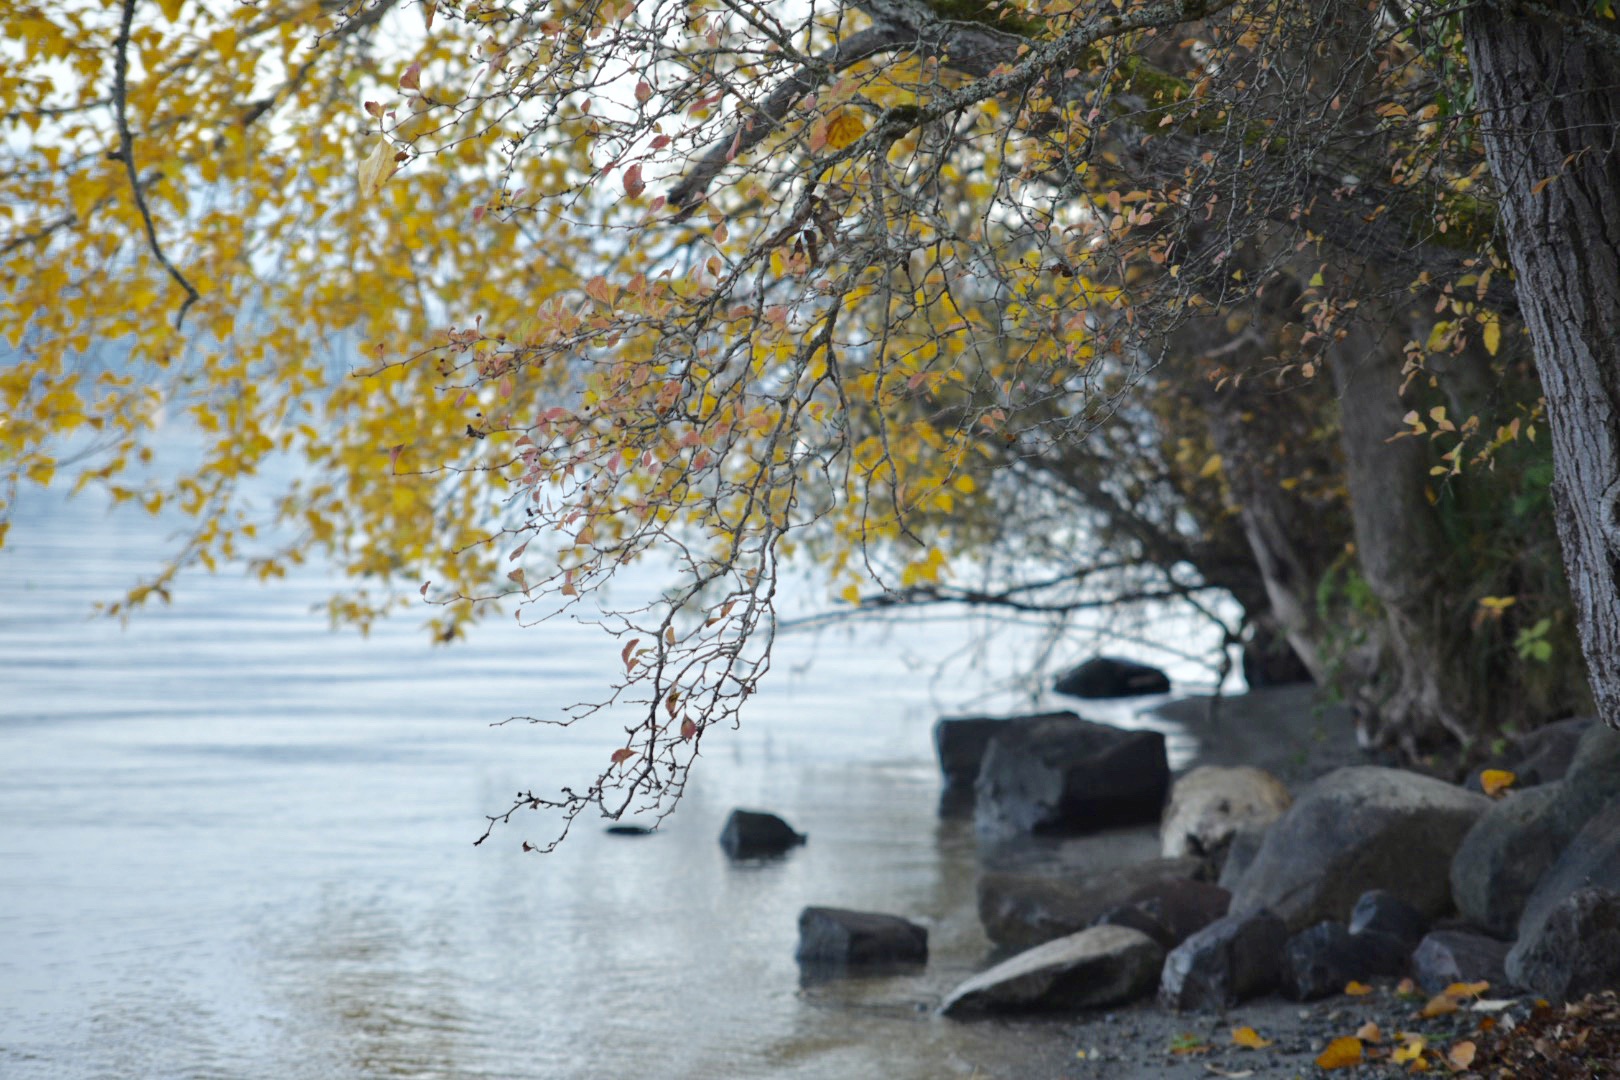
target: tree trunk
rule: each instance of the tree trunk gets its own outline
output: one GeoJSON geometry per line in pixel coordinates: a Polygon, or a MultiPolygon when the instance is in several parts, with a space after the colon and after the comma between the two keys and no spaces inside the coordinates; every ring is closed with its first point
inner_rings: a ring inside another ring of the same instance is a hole
{"type": "Polygon", "coordinates": [[[1465,12],[1465,32],[1489,163],[1500,191],[1501,211],[1519,298],[1546,396],[1554,452],[1556,517],[1594,699],[1603,721],[1620,729],[1620,148],[1620,60],[1616,59],[1614,23],[1600,25],[1572,0],[1552,0],[1553,17],[1521,13],[1502,3],[1478,3],[1465,12]]]}

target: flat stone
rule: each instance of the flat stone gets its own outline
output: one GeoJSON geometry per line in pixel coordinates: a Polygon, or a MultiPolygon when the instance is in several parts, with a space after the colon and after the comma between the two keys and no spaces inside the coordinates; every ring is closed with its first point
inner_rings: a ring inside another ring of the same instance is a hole
{"type": "Polygon", "coordinates": [[[988,938],[1002,948],[1026,949],[1091,926],[1107,910],[1129,902],[1140,889],[1156,883],[1194,877],[1204,869],[1200,859],[1185,858],[1170,860],[1158,859],[1083,876],[1055,876],[996,872],[981,874],[977,890],[978,912],[988,938]]]}
{"type": "Polygon", "coordinates": [[[993,840],[1021,834],[1075,834],[1158,820],[1170,780],[1163,733],[1119,728],[1085,721],[1069,713],[1010,722],[991,739],[976,781],[975,826],[981,836],[993,840]]]}
{"type": "Polygon", "coordinates": [[[1268,830],[1257,855],[1233,888],[1233,911],[1273,910],[1293,932],[1325,920],[1343,921],[1363,892],[1383,888],[1432,918],[1451,907],[1450,878],[1434,869],[1447,867],[1467,831],[1491,804],[1486,797],[1414,772],[1371,766],[1339,768],[1307,787],[1281,819],[1268,830]]]}
{"type": "Polygon", "coordinates": [[[720,843],[730,857],[737,859],[758,858],[781,854],[807,841],[807,837],[795,831],[781,817],[765,812],[735,809],[729,817],[720,836],[720,843]]]}
{"type": "Polygon", "coordinates": [[[1521,939],[1506,959],[1507,973],[1513,982],[1553,1001],[1573,1001],[1588,994],[1620,987],[1620,892],[1610,889],[1580,888],[1553,907],[1532,937],[1521,939]]]}
{"type": "Polygon", "coordinates": [[[1275,987],[1281,979],[1284,953],[1288,935],[1284,921],[1267,910],[1228,915],[1190,937],[1165,957],[1158,998],[1164,1006],[1178,1010],[1222,1010],[1275,987]]]}
{"type": "Polygon", "coordinates": [[[1076,1010],[1121,1004],[1151,993],[1164,958],[1163,949],[1147,935],[1126,927],[1102,924],[1030,949],[967,980],[948,995],[940,1009],[945,1015],[958,1016],[976,1012],[1076,1010]]]}
{"type": "Polygon", "coordinates": [[[913,965],[926,963],[928,934],[925,928],[899,916],[826,907],[805,907],[799,917],[799,942],[795,958],[802,964],[860,967],[864,966],[913,965]]]}
{"type": "Polygon", "coordinates": [[[1505,970],[1505,964],[1510,944],[1485,935],[1462,930],[1436,930],[1425,936],[1412,955],[1412,970],[1415,981],[1428,993],[1437,994],[1453,983],[1485,982],[1498,991],[1507,987],[1510,981],[1505,970]]]}

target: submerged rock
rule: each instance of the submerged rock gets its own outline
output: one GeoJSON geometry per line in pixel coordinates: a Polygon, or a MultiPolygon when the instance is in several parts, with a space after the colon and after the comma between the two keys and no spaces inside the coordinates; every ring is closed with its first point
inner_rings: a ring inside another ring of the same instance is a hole
{"type": "Polygon", "coordinates": [[[927,959],[927,929],[899,916],[826,907],[806,907],[799,916],[799,942],[795,957],[800,963],[824,966],[898,966],[924,964],[927,959]]]}
{"type": "Polygon", "coordinates": [[[1164,957],[1163,949],[1145,933],[1125,927],[1103,924],[1032,948],[967,980],[948,995],[940,1009],[945,1015],[958,1016],[974,1012],[1097,1008],[1127,1002],[1152,992],[1164,957]]]}

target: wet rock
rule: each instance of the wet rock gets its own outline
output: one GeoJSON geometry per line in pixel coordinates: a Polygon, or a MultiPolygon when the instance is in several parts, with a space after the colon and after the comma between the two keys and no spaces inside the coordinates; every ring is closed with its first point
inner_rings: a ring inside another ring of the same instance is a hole
{"type": "Polygon", "coordinates": [[[805,843],[808,837],[795,831],[777,815],[763,812],[735,809],[727,820],[720,836],[720,843],[730,857],[736,859],[755,858],[781,854],[794,847],[805,843]]]}
{"type": "Polygon", "coordinates": [[[607,835],[622,836],[651,836],[655,830],[647,826],[621,823],[608,826],[603,830],[607,835]]]}
{"type": "Polygon", "coordinates": [[[1350,934],[1380,933],[1405,944],[1409,954],[1429,931],[1431,920],[1421,912],[1395,895],[1383,890],[1370,890],[1359,897],[1351,913],[1348,926],[1350,934]]]}
{"type": "MultiPolygon", "coordinates": [[[[1586,822],[1539,881],[1527,901],[1518,926],[1518,938],[1528,951],[1542,935],[1545,924],[1553,911],[1579,890],[1589,888],[1620,891],[1620,797],[1615,797],[1586,822]]],[[[1574,769],[1564,783],[1570,783],[1574,775],[1574,769]]]]}
{"type": "Polygon", "coordinates": [[[1162,854],[1167,857],[1195,854],[1222,862],[1236,832],[1242,828],[1265,828],[1281,817],[1293,801],[1286,785],[1269,773],[1253,767],[1199,766],[1175,781],[1161,827],[1162,854]]]}
{"type": "Polygon", "coordinates": [[[1354,934],[1342,923],[1326,921],[1301,931],[1288,940],[1283,982],[1285,992],[1297,1000],[1308,1001],[1339,994],[1351,980],[1364,981],[1376,976],[1402,975],[1406,972],[1411,949],[1395,936],[1376,931],[1354,934]]]}
{"type": "Polygon", "coordinates": [[[1125,697],[1170,692],[1170,682],[1167,675],[1157,668],[1126,660],[1099,656],[1086,661],[1064,673],[1056,681],[1053,688],[1057,693],[1085,699],[1125,697]]]}
{"type": "Polygon", "coordinates": [[[1164,879],[1144,886],[1131,895],[1130,903],[1138,907],[1168,930],[1177,945],[1228,913],[1231,897],[1228,890],[1212,883],[1189,879],[1164,879]]]}
{"type": "Polygon", "coordinates": [[[1069,713],[1031,719],[1011,721],[991,739],[976,782],[975,827],[984,837],[996,838],[1028,833],[1071,834],[1158,820],[1170,779],[1162,733],[1126,730],[1083,720],[1069,713]]]}
{"type": "Polygon", "coordinates": [[[933,730],[934,743],[944,782],[939,812],[949,816],[971,812],[974,798],[973,787],[991,738],[1009,722],[1008,718],[986,717],[946,717],[937,722],[933,730]]]}
{"type": "Polygon", "coordinates": [[[1162,1005],[1178,1010],[1220,1010],[1277,986],[1288,936],[1284,920],[1267,910],[1258,910],[1224,917],[1195,934],[1167,955],[1161,975],[1159,998],[1162,1005]]]}
{"type": "Polygon", "coordinates": [[[1448,909],[1451,903],[1449,878],[1435,869],[1447,867],[1464,835],[1491,803],[1486,797],[1420,774],[1373,766],[1339,768],[1310,785],[1278,822],[1269,829],[1257,855],[1233,888],[1233,911],[1273,910],[1294,931],[1324,920],[1344,919],[1360,895],[1370,889],[1385,889],[1432,917],[1448,909]]]}
{"type": "Polygon", "coordinates": [[[1104,1007],[1134,1000],[1152,991],[1164,958],[1164,950],[1147,935],[1127,927],[1106,925],[1093,927],[1025,951],[961,984],[947,996],[940,1012],[954,1016],[987,1011],[1080,1009],[1104,1007]]]}
{"type": "Polygon", "coordinates": [[[1452,983],[1484,981],[1499,992],[1510,983],[1504,967],[1510,944],[1485,935],[1462,930],[1436,930],[1425,936],[1412,956],[1412,973],[1415,980],[1425,991],[1435,995],[1452,983]]]}
{"type": "Polygon", "coordinates": [[[927,959],[927,929],[899,916],[825,907],[806,907],[799,916],[799,942],[795,958],[801,963],[823,966],[894,966],[924,964],[927,959]]]}
{"type": "Polygon", "coordinates": [[[977,887],[978,913],[988,938],[1002,948],[1024,949],[1077,932],[1093,924],[1106,911],[1129,902],[1139,890],[1154,883],[1194,877],[1204,869],[1201,862],[1195,858],[1160,859],[1083,876],[1057,876],[996,872],[981,875],[977,887]]]}
{"type": "Polygon", "coordinates": [[[1600,888],[1579,888],[1554,907],[1532,936],[1520,940],[1506,959],[1507,973],[1514,983],[1555,1001],[1575,1000],[1593,992],[1620,987],[1620,891],[1600,888]]]}

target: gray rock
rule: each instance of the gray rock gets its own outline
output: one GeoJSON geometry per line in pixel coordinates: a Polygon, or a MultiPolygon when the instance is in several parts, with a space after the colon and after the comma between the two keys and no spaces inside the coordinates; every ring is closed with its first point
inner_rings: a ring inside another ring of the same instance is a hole
{"type": "Polygon", "coordinates": [[[1163,733],[1118,728],[1061,715],[1011,721],[991,739],[976,782],[975,826],[982,836],[993,839],[1026,833],[1071,834],[1158,820],[1170,782],[1163,733]]]}
{"type": "Polygon", "coordinates": [[[1504,967],[1510,945],[1497,939],[1463,930],[1446,929],[1433,931],[1424,937],[1413,954],[1411,963],[1414,980],[1428,993],[1437,994],[1453,983],[1485,982],[1498,991],[1507,987],[1510,981],[1504,967]]]}
{"type": "Polygon", "coordinates": [[[1131,895],[1130,902],[1161,924],[1172,936],[1174,944],[1179,944],[1187,938],[1227,914],[1230,906],[1231,895],[1229,891],[1215,884],[1191,879],[1164,879],[1144,886],[1131,895]]]}
{"type": "Polygon", "coordinates": [[[1251,767],[1199,766],[1175,781],[1161,827],[1162,854],[1167,858],[1190,854],[1221,860],[1239,828],[1265,828],[1280,818],[1293,802],[1287,786],[1270,773],[1251,767]]]}
{"type": "Polygon", "coordinates": [[[1337,769],[1310,785],[1267,834],[1254,860],[1235,885],[1232,908],[1237,912],[1271,909],[1295,931],[1323,920],[1343,920],[1361,894],[1370,889],[1385,889],[1432,917],[1450,908],[1449,878],[1435,869],[1447,867],[1464,835],[1491,803],[1483,796],[1417,773],[1372,766],[1337,769]]]}
{"type": "Polygon", "coordinates": [[[1217,883],[1230,891],[1234,889],[1253,862],[1263,844],[1265,833],[1269,830],[1269,826],[1243,826],[1235,831],[1228,846],[1217,877],[1217,883]]]}
{"type": "Polygon", "coordinates": [[[1572,764],[1580,742],[1595,720],[1590,717],[1579,717],[1548,724],[1515,738],[1503,752],[1494,756],[1470,776],[1468,786],[1475,791],[1481,789],[1480,774],[1486,769],[1504,769],[1515,773],[1514,788],[1521,790],[1562,779],[1572,764]]]}
{"type": "Polygon", "coordinates": [[[1160,921],[1137,904],[1123,904],[1110,909],[1096,919],[1092,926],[1120,926],[1139,931],[1152,939],[1167,951],[1179,944],[1174,935],[1160,921]]]}
{"type": "Polygon", "coordinates": [[[1103,924],[1032,948],[964,982],[946,997],[940,1012],[954,1017],[976,1012],[1023,1010],[1068,1010],[1103,1007],[1128,1002],[1152,991],[1164,958],[1164,950],[1147,935],[1126,927],[1103,924]]]}
{"type": "Polygon", "coordinates": [[[800,963],[827,966],[898,966],[924,964],[927,959],[927,929],[899,916],[824,907],[806,907],[799,916],[799,942],[795,957],[800,963]]]}
{"type": "Polygon", "coordinates": [[[981,875],[977,889],[978,912],[987,936],[1001,948],[1024,949],[1072,934],[1092,925],[1104,912],[1131,901],[1137,891],[1154,883],[1195,877],[1204,868],[1199,859],[1185,858],[1169,860],[1159,859],[1089,875],[1056,877],[1044,875],[994,872],[981,875]]]}
{"type": "Polygon", "coordinates": [[[1570,1001],[1601,990],[1620,988],[1620,893],[1610,889],[1578,889],[1553,908],[1534,935],[1519,941],[1507,958],[1507,972],[1513,982],[1554,1001],[1570,1001]]]}
{"type": "Polygon", "coordinates": [[[735,809],[729,817],[720,836],[720,843],[730,857],[737,859],[756,858],[777,855],[806,842],[807,837],[795,831],[777,815],[763,812],[735,809]]]}
{"type": "Polygon", "coordinates": [[[1178,1010],[1220,1010],[1275,987],[1281,978],[1283,959],[1288,936],[1283,920],[1267,910],[1228,915],[1193,935],[1165,957],[1158,998],[1164,1006],[1178,1010]]]}
{"type": "Polygon", "coordinates": [[[1592,813],[1611,798],[1620,794],[1620,733],[1600,723],[1592,723],[1586,727],[1577,743],[1573,759],[1563,778],[1570,789],[1572,797],[1591,807],[1592,813]]]}
{"type": "Polygon", "coordinates": [[[1404,943],[1408,952],[1414,949],[1430,928],[1430,919],[1411,905],[1385,890],[1370,890],[1359,897],[1350,915],[1348,929],[1351,934],[1380,933],[1404,943]]]}
{"type": "MultiPolygon", "coordinates": [[[[1615,797],[1585,823],[1554,863],[1541,878],[1527,901],[1518,926],[1518,940],[1528,950],[1543,935],[1544,925],[1554,910],[1578,890],[1592,888],[1620,891],[1620,797],[1615,797]]],[[[1575,782],[1573,768],[1565,784],[1575,782]]]]}
{"type": "Polygon", "coordinates": [[[1283,984],[1285,992],[1297,1000],[1309,1001],[1341,993],[1351,980],[1364,981],[1376,976],[1404,975],[1412,949],[1395,936],[1377,931],[1354,934],[1344,924],[1329,921],[1320,923],[1296,934],[1287,942],[1283,984]]]}
{"type": "Polygon", "coordinates": [[[1557,858],[1583,823],[1578,799],[1571,798],[1562,780],[1511,793],[1492,804],[1468,832],[1452,859],[1449,872],[1453,898],[1459,912],[1468,922],[1499,936],[1512,936],[1536,883],[1557,858]]]}
{"type": "Polygon", "coordinates": [[[1058,677],[1053,688],[1056,693],[1087,699],[1124,697],[1170,692],[1170,682],[1167,675],[1157,668],[1127,660],[1099,656],[1086,661],[1058,677]]]}
{"type": "Polygon", "coordinates": [[[974,716],[942,718],[936,723],[933,730],[934,743],[944,782],[940,806],[941,813],[950,816],[971,811],[973,804],[973,787],[991,738],[1009,722],[1008,718],[974,716]]]}

